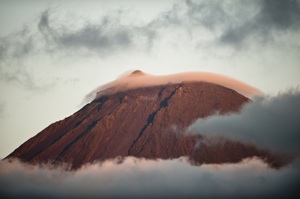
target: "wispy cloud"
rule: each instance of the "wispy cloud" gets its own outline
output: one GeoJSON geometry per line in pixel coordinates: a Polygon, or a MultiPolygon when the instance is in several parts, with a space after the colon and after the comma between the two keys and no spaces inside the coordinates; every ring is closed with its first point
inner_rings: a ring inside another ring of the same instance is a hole
{"type": "MultiPolygon", "coordinates": [[[[254,8],[257,9],[250,11],[255,13],[252,17],[248,18],[242,13],[239,13],[231,18],[227,18],[227,22],[228,24],[225,30],[222,34],[220,38],[221,43],[235,46],[239,46],[245,44],[250,38],[250,42],[261,41],[268,42],[273,40],[276,35],[280,34],[284,34],[290,32],[290,31],[295,32],[300,29],[300,1],[288,0],[277,0],[273,1],[267,0],[260,1],[255,1],[254,8]],[[234,17],[245,19],[240,23],[235,23],[234,17]]],[[[242,4],[238,4],[238,7],[244,9],[247,5],[252,3],[248,1],[245,5],[243,0],[242,4]]]]}
{"type": "Polygon", "coordinates": [[[300,27],[299,16],[300,18],[300,5],[299,1],[286,0],[240,1],[226,2],[217,0],[209,1],[196,1],[188,0],[185,2],[177,2],[168,10],[159,14],[150,21],[139,25],[134,25],[134,23],[122,23],[121,20],[129,14],[128,11],[120,10],[111,12],[103,16],[96,22],[92,22],[88,19],[84,19],[85,23],[80,26],[75,28],[71,23],[64,25],[63,20],[55,17],[55,10],[50,8],[42,12],[37,23],[38,32],[33,31],[29,32],[29,27],[24,26],[23,30],[11,36],[1,38],[0,53],[1,59],[10,54],[18,57],[27,55],[34,50],[45,50],[48,52],[74,51],[79,52],[83,50],[103,56],[108,56],[122,50],[149,50],[154,43],[161,41],[160,37],[169,37],[172,32],[163,32],[170,27],[174,30],[184,30],[187,36],[193,35],[193,39],[196,43],[204,39],[196,37],[204,30],[211,33],[211,37],[205,39],[212,45],[228,45],[236,46],[241,45],[250,38],[257,37],[261,39],[271,38],[279,32],[283,34],[287,33],[291,31],[297,32],[300,27]],[[42,44],[44,46],[37,48],[42,44]],[[19,38],[18,41],[14,38],[19,38]]]}
{"type": "Polygon", "coordinates": [[[18,69],[7,71],[1,70],[1,67],[0,70],[0,81],[4,81],[8,83],[16,83],[29,90],[40,91],[44,91],[48,89],[49,89],[55,85],[55,83],[54,81],[51,83],[38,84],[34,79],[34,78],[29,72],[24,69],[18,69]]]}
{"type": "Polygon", "coordinates": [[[227,115],[218,115],[203,119],[199,119],[188,128],[188,132],[195,134],[200,134],[208,138],[219,136],[238,141],[254,144],[261,148],[265,148],[279,152],[284,152],[293,155],[300,156],[300,126],[299,122],[300,114],[300,89],[296,89],[289,92],[280,94],[275,97],[261,97],[256,99],[251,103],[249,103],[243,107],[240,113],[238,113],[227,115]]]}
{"type": "Polygon", "coordinates": [[[79,51],[81,50],[85,50],[96,53],[100,55],[109,55],[125,49],[129,49],[133,47],[139,47],[143,46],[144,50],[148,48],[154,36],[152,31],[147,27],[128,25],[122,25],[120,21],[122,17],[122,12],[115,12],[100,19],[98,23],[87,22],[81,27],[75,30],[70,27],[61,25],[59,26],[52,26],[50,16],[49,10],[46,10],[41,16],[38,25],[39,30],[48,45],[52,46],[56,50],[63,49],[79,51]]]}
{"type": "MultiPolygon", "coordinates": [[[[25,64],[20,64],[29,57],[41,55],[62,55],[81,56],[92,55],[103,58],[121,53],[125,54],[129,52],[141,52],[148,53],[164,42],[172,40],[169,47],[164,43],[164,47],[169,48],[185,38],[185,46],[192,46],[193,50],[204,52],[209,56],[214,56],[216,52],[224,47],[228,47],[233,51],[247,48],[254,45],[259,48],[265,46],[266,43],[271,44],[278,42],[279,38],[290,38],[298,33],[300,26],[300,2],[291,0],[235,1],[221,1],[217,0],[207,1],[196,1],[188,0],[184,2],[175,2],[173,6],[164,12],[158,14],[151,20],[145,23],[136,19],[125,23],[124,19],[131,13],[125,10],[112,11],[95,21],[90,20],[87,16],[79,16],[85,23],[76,23],[69,18],[67,25],[63,17],[57,17],[58,9],[49,8],[42,12],[35,22],[34,26],[25,24],[19,31],[0,38],[0,59],[1,79],[9,81],[13,78],[6,78],[7,68],[14,64],[17,69],[13,72],[17,79],[22,79],[18,72],[24,73],[27,69],[20,69],[25,64]],[[210,55],[210,48],[214,49],[210,55]]],[[[285,45],[293,45],[299,51],[299,45],[295,39],[295,42],[285,42],[285,45]]]]}
{"type": "Polygon", "coordinates": [[[2,118],[5,113],[5,104],[6,106],[5,102],[1,101],[0,102],[0,118],[2,118]]]}
{"type": "Polygon", "coordinates": [[[69,172],[60,167],[54,169],[45,165],[41,166],[26,165],[17,161],[9,162],[4,160],[0,164],[0,192],[2,196],[13,197],[17,198],[22,197],[72,198],[77,197],[93,198],[98,197],[121,198],[149,197],[162,198],[170,197],[183,198],[190,197],[213,198],[236,198],[257,197],[262,198],[275,197],[288,197],[295,193],[300,178],[298,163],[295,163],[279,170],[268,168],[268,166],[259,159],[246,159],[237,164],[224,164],[220,165],[212,164],[205,164],[201,166],[193,166],[189,164],[185,158],[174,159],[170,160],[150,160],[128,157],[123,160],[117,159],[107,161],[86,166],[77,171],[69,172]]]}

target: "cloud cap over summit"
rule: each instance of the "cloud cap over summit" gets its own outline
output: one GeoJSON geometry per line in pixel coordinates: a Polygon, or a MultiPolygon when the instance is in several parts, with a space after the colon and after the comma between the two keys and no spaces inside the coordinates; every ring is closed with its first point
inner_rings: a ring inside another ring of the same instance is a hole
{"type": "Polygon", "coordinates": [[[225,87],[232,89],[238,92],[247,97],[251,98],[257,95],[261,94],[261,91],[253,87],[235,79],[228,77],[227,76],[209,72],[186,72],[167,75],[151,75],[143,72],[139,70],[134,70],[126,73],[117,79],[104,85],[100,86],[86,96],[85,101],[89,101],[95,98],[98,98],[104,95],[111,94],[118,92],[136,88],[156,86],[170,84],[176,84],[184,82],[206,82],[218,84],[225,87]]]}

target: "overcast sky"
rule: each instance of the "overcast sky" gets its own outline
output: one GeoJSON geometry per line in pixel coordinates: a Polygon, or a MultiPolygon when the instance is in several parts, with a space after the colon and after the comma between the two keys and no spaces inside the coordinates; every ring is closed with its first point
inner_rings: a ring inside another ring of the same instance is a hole
{"type": "Polygon", "coordinates": [[[29,1],[0,0],[0,155],[2,159],[25,141],[55,121],[63,119],[79,109],[85,96],[95,88],[115,79],[128,70],[139,69],[148,73],[158,75],[190,71],[203,71],[219,73],[237,79],[257,88],[266,94],[273,95],[298,87],[300,83],[300,35],[300,1],[270,1],[264,0],[252,1],[158,1],[87,1],[29,1]]]}

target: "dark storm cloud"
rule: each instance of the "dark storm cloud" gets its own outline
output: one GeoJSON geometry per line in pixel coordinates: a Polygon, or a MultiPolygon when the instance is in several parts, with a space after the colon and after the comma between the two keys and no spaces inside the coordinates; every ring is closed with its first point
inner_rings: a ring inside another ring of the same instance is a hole
{"type": "Polygon", "coordinates": [[[300,115],[300,90],[296,89],[286,93],[280,94],[275,97],[261,97],[256,99],[251,103],[249,103],[242,108],[241,112],[229,115],[218,115],[210,117],[206,119],[200,119],[193,124],[188,128],[188,132],[195,134],[199,134],[203,135],[207,138],[212,138],[218,136],[224,137],[230,139],[248,143],[252,143],[260,147],[299,156],[300,154],[300,125],[299,121],[300,115]]]}
{"type": "Polygon", "coordinates": [[[26,165],[16,161],[11,162],[5,161],[0,162],[0,194],[3,196],[20,198],[24,197],[73,198],[137,198],[143,198],[147,197],[156,198],[185,198],[189,197],[210,198],[252,198],[287,197],[296,191],[300,179],[298,163],[297,162],[284,168],[278,169],[271,169],[259,159],[246,159],[239,163],[235,164],[206,164],[199,166],[193,166],[184,158],[168,160],[150,160],[128,157],[121,161],[117,159],[88,165],[77,171],[69,172],[59,167],[54,169],[45,165],[39,166],[26,165]]]}

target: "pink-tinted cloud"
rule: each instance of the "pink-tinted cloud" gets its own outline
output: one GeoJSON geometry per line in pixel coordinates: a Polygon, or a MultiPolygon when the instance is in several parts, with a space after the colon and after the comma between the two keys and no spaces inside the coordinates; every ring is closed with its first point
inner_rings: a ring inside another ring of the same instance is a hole
{"type": "Polygon", "coordinates": [[[235,79],[223,75],[207,72],[190,72],[180,73],[168,75],[163,75],[159,76],[147,74],[140,71],[134,71],[134,72],[124,75],[117,79],[104,85],[100,86],[87,95],[85,101],[89,101],[95,98],[99,97],[103,95],[112,94],[116,92],[135,88],[146,87],[161,85],[172,84],[184,82],[201,82],[201,81],[213,83],[218,84],[236,91],[247,97],[251,98],[262,93],[259,90],[253,87],[235,79]]]}

